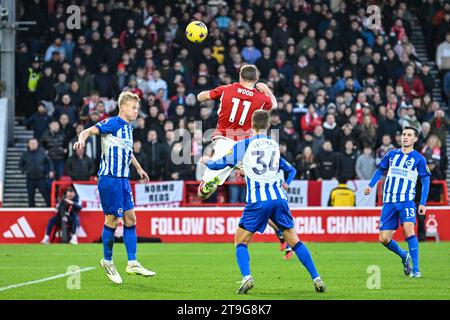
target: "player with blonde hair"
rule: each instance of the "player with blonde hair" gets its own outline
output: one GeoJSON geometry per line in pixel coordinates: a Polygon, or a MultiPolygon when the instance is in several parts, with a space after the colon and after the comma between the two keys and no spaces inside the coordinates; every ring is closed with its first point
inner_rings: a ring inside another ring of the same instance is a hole
{"type": "Polygon", "coordinates": [[[105,216],[105,221],[102,234],[104,257],[100,262],[101,267],[105,270],[110,280],[118,284],[122,283],[122,279],[115,266],[112,259],[115,229],[117,228],[119,218],[123,218],[124,226],[123,236],[128,258],[128,263],[126,269],[126,273],[141,275],[148,277],[156,274],[155,272],[148,270],[140,265],[136,258],[137,247],[136,218],[132,193],[129,181],[130,169],[130,164],[134,165],[139,175],[145,182],[149,182],[149,177],[133,155],[133,139],[131,122],[136,120],[140,105],[140,100],[138,96],[130,91],[124,91],[118,97],[119,116],[108,118],[81,132],[77,141],[74,145],[74,149],[83,148],[88,137],[92,135],[101,135],[101,145],[102,149],[100,166],[98,174],[98,188],[102,206],[105,216]]]}

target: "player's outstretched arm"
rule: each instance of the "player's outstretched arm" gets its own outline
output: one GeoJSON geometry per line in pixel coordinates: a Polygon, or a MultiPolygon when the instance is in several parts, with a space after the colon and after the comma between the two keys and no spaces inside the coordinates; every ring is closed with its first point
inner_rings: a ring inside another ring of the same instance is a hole
{"type": "Polygon", "coordinates": [[[206,101],[211,100],[210,91],[211,90],[205,90],[207,91],[203,91],[198,94],[197,97],[198,102],[202,102],[206,101]]]}
{"type": "Polygon", "coordinates": [[[78,138],[78,141],[74,144],[73,148],[74,150],[78,149],[86,147],[85,146],[85,142],[87,138],[93,135],[99,135],[100,133],[98,127],[94,126],[91,127],[86,129],[81,132],[78,138]]]}
{"type": "Polygon", "coordinates": [[[270,97],[272,104],[272,110],[275,109],[277,109],[277,100],[275,96],[271,90],[266,84],[262,83],[257,83],[255,86],[257,90],[265,94],[270,97]]]}
{"type": "Polygon", "coordinates": [[[149,178],[148,174],[143,170],[141,166],[135,157],[133,153],[131,157],[131,162],[136,169],[137,173],[139,174],[140,178],[144,180],[145,183],[148,183],[150,179],[149,178]]]}
{"type": "Polygon", "coordinates": [[[364,188],[364,194],[366,195],[370,194],[373,188],[383,175],[385,170],[379,167],[374,173],[370,181],[368,186],[364,188]]]}

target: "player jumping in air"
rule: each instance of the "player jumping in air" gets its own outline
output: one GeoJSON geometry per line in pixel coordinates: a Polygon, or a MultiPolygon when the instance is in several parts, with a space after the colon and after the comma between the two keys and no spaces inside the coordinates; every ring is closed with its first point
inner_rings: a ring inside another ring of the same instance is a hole
{"type": "Polygon", "coordinates": [[[140,104],[140,98],[128,90],[120,94],[118,99],[119,115],[102,121],[80,133],[78,140],[74,145],[74,149],[83,148],[88,137],[92,135],[101,135],[102,154],[99,172],[98,188],[102,206],[105,216],[105,223],[103,228],[102,237],[104,256],[100,263],[111,281],[118,284],[122,283],[122,279],[115,266],[112,259],[115,230],[117,226],[119,218],[123,218],[124,222],[123,238],[128,256],[127,273],[148,276],[155,276],[155,272],[145,269],[136,259],[137,246],[136,223],[132,193],[129,181],[130,163],[134,165],[139,175],[146,182],[150,181],[148,175],[142,168],[133,155],[133,139],[131,122],[136,120],[140,104]]]}
{"type": "MultiPolygon", "coordinates": [[[[220,86],[212,90],[199,92],[197,98],[200,103],[209,100],[216,100],[220,99],[220,105],[218,111],[218,120],[217,127],[212,136],[214,152],[212,158],[214,160],[222,158],[228,152],[232,149],[236,142],[251,136],[251,118],[254,111],[259,110],[269,110],[277,108],[276,98],[266,84],[258,83],[259,78],[258,76],[259,72],[255,65],[246,65],[240,68],[240,78],[239,83],[235,83],[220,86]]],[[[234,168],[227,167],[221,170],[215,171],[208,169],[205,172],[198,190],[198,196],[203,199],[207,199],[212,195],[219,185],[222,185],[234,168]]]]}
{"type": "Polygon", "coordinates": [[[381,214],[379,229],[380,229],[379,238],[380,242],[387,248],[401,257],[405,275],[417,278],[422,277],[419,269],[419,252],[418,241],[415,234],[414,228],[416,220],[416,208],[414,202],[417,178],[420,177],[422,185],[420,204],[418,208],[418,213],[423,216],[427,210],[425,206],[428,195],[430,180],[430,172],[426,164],[425,158],[417,151],[413,149],[414,144],[418,139],[418,130],[413,127],[404,127],[402,134],[402,147],[388,152],[379,164],[369,184],[364,190],[365,195],[371,194],[370,193],[385,171],[388,170],[383,192],[383,206],[381,214]],[[394,231],[398,229],[399,225],[399,219],[402,226],[405,239],[408,243],[409,251],[405,251],[392,239],[394,231]],[[411,271],[411,259],[413,267],[411,271]]]}
{"type": "Polygon", "coordinates": [[[243,279],[236,294],[244,294],[254,286],[254,281],[250,271],[248,246],[255,232],[263,232],[268,224],[269,218],[283,233],[284,239],[292,248],[300,261],[308,271],[313,281],[315,290],[319,292],[325,292],[325,286],[316,269],[308,249],[299,239],[295,231],[293,219],[288,206],[287,197],[279,178],[280,154],[278,143],[266,135],[270,122],[270,116],[268,112],[263,110],[258,110],[252,115],[253,136],[239,141],[227,155],[214,161],[205,156],[201,160],[210,170],[221,170],[227,167],[234,168],[241,160],[247,187],[246,204],[235,235],[236,257],[243,279]]]}

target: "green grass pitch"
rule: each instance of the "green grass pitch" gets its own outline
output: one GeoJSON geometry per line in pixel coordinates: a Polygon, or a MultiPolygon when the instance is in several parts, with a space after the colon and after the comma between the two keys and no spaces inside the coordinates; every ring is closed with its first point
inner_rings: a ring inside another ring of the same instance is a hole
{"type": "MultiPolygon", "coordinates": [[[[287,300],[300,299],[450,299],[450,243],[428,243],[420,243],[421,271],[424,277],[415,279],[404,276],[400,259],[377,243],[307,243],[318,270],[327,285],[327,292],[323,294],[315,293],[309,276],[294,254],[289,262],[282,259],[283,253],[278,250],[278,243],[255,243],[250,245],[251,267],[256,286],[245,296],[234,295],[241,277],[236,264],[233,244],[179,244],[151,243],[138,245],[138,259],[145,266],[158,273],[154,278],[127,275],[125,271],[126,255],[123,243],[115,245],[114,261],[125,282],[121,285],[113,285],[98,265],[103,251],[101,244],[60,245],[0,245],[0,300],[13,299],[156,299],[164,300],[169,299],[189,300],[202,299],[262,299],[266,300],[277,299],[287,300]],[[92,267],[96,269],[81,273],[80,289],[67,289],[67,277],[5,290],[8,286],[42,279],[65,273],[69,265],[77,265],[81,268],[92,267]],[[366,272],[371,265],[378,266],[380,271],[380,289],[368,289],[366,282],[375,283],[368,278],[374,274],[366,272]]],[[[406,243],[401,243],[402,248],[406,248],[406,243]]]]}

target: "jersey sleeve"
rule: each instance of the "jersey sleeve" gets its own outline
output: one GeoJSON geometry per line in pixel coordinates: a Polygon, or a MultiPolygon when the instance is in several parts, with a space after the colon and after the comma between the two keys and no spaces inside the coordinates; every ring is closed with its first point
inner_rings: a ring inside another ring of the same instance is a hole
{"type": "Polygon", "coordinates": [[[426,163],[426,161],[424,157],[422,156],[418,164],[417,168],[419,177],[422,178],[429,176],[431,176],[431,173],[426,163]]]}
{"type": "Polygon", "coordinates": [[[261,96],[262,99],[264,103],[263,108],[263,110],[271,110],[273,105],[272,103],[272,99],[270,97],[263,93],[261,96]]]}
{"type": "Polygon", "coordinates": [[[382,169],[384,171],[388,169],[389,168],[390,156],[391,158],[392,151],[389,151],[383,158],[378,165],[378,168],[382,169]]]}
{"type": "Polygon", "coordinates": [[[280,157],[280,169],[287,173],[288,173],[288,177],[286,181],[285,181],[288,186],[292,181],[294,178],[296,174],[296,169],[288,162],[284,159],[285,158],[280,157]]]}
{"type": "Polygon", "coordinates": [[[100,134],[105,134],[117,132],[118,128],[119,130],[117,122],[112,118],[109,118],[99,122],[95,125],[99,130],[100,134]]]}
{"type": "Polygon", "coordinates": [[[218,87],[217,87],[214,89],[210,90],[210,97],[212,100],[216,100],[221,97],[224,91],[228,86],[229,85],[223,85],[218,87]]]}

